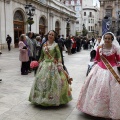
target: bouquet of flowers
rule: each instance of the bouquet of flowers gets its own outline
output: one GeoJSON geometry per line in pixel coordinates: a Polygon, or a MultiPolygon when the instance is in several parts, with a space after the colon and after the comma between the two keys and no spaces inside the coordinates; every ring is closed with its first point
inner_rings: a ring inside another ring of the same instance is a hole
{"type": "Polygon", "coordinates": [[[32,61],[30,64],[30,68],[35,69],[39,66],[39,65],[38,61],[32,61]]]}

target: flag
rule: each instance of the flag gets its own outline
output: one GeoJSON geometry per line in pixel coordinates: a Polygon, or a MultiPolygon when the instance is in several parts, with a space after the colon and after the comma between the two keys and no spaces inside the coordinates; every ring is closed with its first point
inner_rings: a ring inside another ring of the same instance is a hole
{"type": "Polygon", "coordinates": [[[109,19],[103,19],[102,22],[102,34],[103,36],[106,32],[110,32],[111,26],[111,20],[109,19]]]}

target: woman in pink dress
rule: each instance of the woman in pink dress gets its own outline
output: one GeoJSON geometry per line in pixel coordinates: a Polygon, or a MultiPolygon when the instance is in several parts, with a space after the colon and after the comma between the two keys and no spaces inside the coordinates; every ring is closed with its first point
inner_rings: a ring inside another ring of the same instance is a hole
{"type": "Polygon", "coordinates": [[[120,120],[120,77],[120,73],[117,68],[117,66],[120,66],[120,47],[113,33],[109,32],[108,32],[103,35],[101,42],[102,43],[100,47],[98,47],[95,59],[96,65],[93,67],[85,81],[85,82],[81,90],[77,105],[77,109],[87,114],[94,116],[110,119],[120,120]]]}

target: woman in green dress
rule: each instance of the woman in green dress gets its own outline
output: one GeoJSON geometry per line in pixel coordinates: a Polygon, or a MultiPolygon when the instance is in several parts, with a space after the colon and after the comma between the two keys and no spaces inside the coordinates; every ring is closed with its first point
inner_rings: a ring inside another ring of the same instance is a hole
{"type": "Polygon", "coordinates": [[[69,75],[67,74],[63,68],[62,62],[62,58],[60,50],[58,45],[55,41],[56,34],[55,31],[51,30],[48,34],[48,40],[43,44],[39,61],[39,65],[35,78],[35,80],[31,89],[30,95],[29,97],[29,101],[34,104],[38,105],[47,106],[58,106],[62,104],[65,104],[72,100],[71,91],[68,83],[69,79],[69,75]]]}

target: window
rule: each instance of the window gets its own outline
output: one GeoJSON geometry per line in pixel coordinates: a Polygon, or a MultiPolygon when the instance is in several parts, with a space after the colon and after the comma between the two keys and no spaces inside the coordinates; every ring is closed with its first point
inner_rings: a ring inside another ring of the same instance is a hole
{"type": "Polygon", "coordinates": [[[77,0],[77,5],[80,5],[80,0],[77,0]]]}
{"type": "Polygon", "coordinates": [[[39,0],[40,2],[45,3],[46,3],[46,0],[39,0]]]}
{"type": "Polygon", "coordinates": [[[88,21],[90,24],[90,19],[88,21]]]}
{"type": "Polygon", "coordinates": [[[86,16],[86,12],[84,12],[84,16],[86,16]]]}
{"type": "Polygon", "coordinates": [[[106,14],[108,17],[112,17],[112,9],[106,9],[106,14]]]}
{"type": "Polygon", "coordinates": [[[90,25],[89,27],[89,32],[90,30],[90,25]]]}
{"type": "Polygon", "coordinates": [[[75,6],[75,11],[80,11],[80,7],[79,6],[75,6]]]}
{"type": "Polygon", "coordinates": [[[106,14],[108,17],[112,17],[112,9],[114,9],[110,6],[107,6],[106,9],[106,14]]]}
{"type": "Polygon", "coordinates": [[[91,32],[93,30],[91,25],[91,32]]]}
{"type": "Polygon", "coordinates": [[[39,23],[41,25],[45,25],[45,19],[42,17],[41,16],[39,23]]]}
{"type": "Polygon", "coordinates": [[[76,24],[79,24],[79,21],[76,21],[76,24]]]}
{"type": "Polygon", "coordinates": [[[76,17],[80,17],[80,13],[78,11],[76,14],[76,17]]]}
{"type": "Polygon", "coordinates": [[[69,3],[68,0],[67,2],[66,0],[65,5],[67,5],[68,7],[69,3]]]}
{"type": "Polygon", "coordinates": [[[21,10],[20,12],[19,10],[15,12],[14,16],[14,20],[18,21],[17,20],[19,21],[23,21],[23,16],[21,12],[21,10]]]}
{"type": "Polygon", "coordinates": [[[93,23],[92,20],[91,18],[91,23],[93,23]]]}
{"type": "Polygon", "coordinates": [[[74,1],[72,0],[71,3],[71,5],[74,5],[74,1]]]}
{"type": "Polygon", "coordinates": [[[89,12],[89,17],[92,17],[92,12],[89,12]]]}

